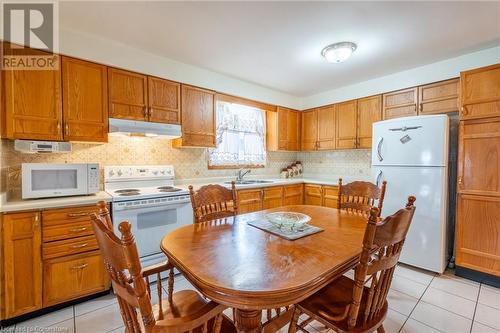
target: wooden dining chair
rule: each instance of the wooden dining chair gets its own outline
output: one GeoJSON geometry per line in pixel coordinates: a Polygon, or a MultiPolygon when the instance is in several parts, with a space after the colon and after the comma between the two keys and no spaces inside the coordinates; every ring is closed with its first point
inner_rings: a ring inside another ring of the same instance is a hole
{"type": "Polygon", "coordinates": [[[227,307],[205,299],[197,292],[193,290],[184,290],[173,293],[173,266],[167,262],[156,266],[142,269],[135,240],[131,232],[131,224],[126,221],[120,223],[119,227],[121,238],[114,234],[111,219],[105,202],[102,201],[98,203],[100,213],[91,215],[92,223],[104,262],[105,267],[111,278],[113,290],[116,295],[127,333],[152,332],[166,332],[171,333],[192,332],[195,328],[204,333],[220,333],[222,324],[226,327],[235,327],[221,312],[227,307]],[[151,293],[148,277],[157,274],[156,286],[158,297],[158,304],[152,306],[151,293]],[[162,282],[160,274],[165,271],[169,271],[167,299],[162,300],[162,282]]]}
{"type": "Polygon", "coordinates": [[[379,209],[375,207],[370,210],[367,227],[365,231],[359,263],[355,269],[354,281],[344,275],[313,295],[296,305],[288,333],[294,333],[299,329],[307,332],[304,327],[312,320],[316,320],[333,330],[337,332],[371,332],[376,330],[380,333],[384,332],[383,323],[388,310],[387,296],[392,280],[394,271],[397,263],[411,222],[415,211],[415,196],[410,196],[405,208],[401,209],[394,214],[380,221],[379,214],[379,209]],[[308,317],[299,324],[297,319],[305,313],[308,317]]]}
{"type": "Polygon", "coordinates": [[[385,194],[387,182],[383,180],[381,188],[371,182],[359,181],[352,182],[344,185],[342,182],[342,178],[339,178],[338,185],[338,209],[341,209],[361,213],[368,216],[372,207],[375,207],[376,200],[379,213],[380,214],[382,210],[385,194]]]}
{"type": "Polygon", "coordinates": [[[189,188],[195,223],[208,221],[237,215],[237,201],[235,184],[234,180],[231,184],[231,190],[221,185],[212,184],[203,186],[196,191],[193,190],[193,186],[189,184],[189,188]]]}

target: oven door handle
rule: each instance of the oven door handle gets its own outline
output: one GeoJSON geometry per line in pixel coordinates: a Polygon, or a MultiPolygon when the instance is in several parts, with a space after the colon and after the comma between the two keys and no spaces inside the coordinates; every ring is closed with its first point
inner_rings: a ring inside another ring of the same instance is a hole
{"type": "Polygon", "coordinates": [[[155,210],[153,211],[164,210],[169,210],[178,208],[183,206],[189,203],[191,201],[189,200],[178,200],[180,201],[175,201],[170,203],[164,204],[166,203],[154,203],[149,205],[139,206],[141,205],[136,206],[132,205],[128,206],[116,207],[114,207],[113,211],[117,212],[117,213],[121,211],[142,211],[147,210],[152,211],[153,208],[155,210]]]}

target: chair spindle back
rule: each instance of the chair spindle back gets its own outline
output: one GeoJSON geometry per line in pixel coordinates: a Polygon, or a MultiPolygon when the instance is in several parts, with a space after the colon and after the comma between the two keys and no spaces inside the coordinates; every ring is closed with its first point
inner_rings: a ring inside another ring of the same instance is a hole
{"type": "Polygon", "coordinates": [[[195,223],[208,221],[237,215],[238,208],[237,205],[235,182],[231,182],[231,190],[223,186],[214,184],[202,186],[199,190],[194,191],[192,185],[189,186],[189,190],[193,209],[195,223]]]}
{"type": "Polygon", "coordinates": [[[358,181],[352,182],[344,185],[342,182],[342,178],[339,178],[338,187],[338,208],[363,214],[368,216],[372,207],[377,207],[380,215],[383,205],[387,182],[383,180],[381,188],[371,182],[358,181]],[[375,205],[377,201],[377,206],[375,205]]]}

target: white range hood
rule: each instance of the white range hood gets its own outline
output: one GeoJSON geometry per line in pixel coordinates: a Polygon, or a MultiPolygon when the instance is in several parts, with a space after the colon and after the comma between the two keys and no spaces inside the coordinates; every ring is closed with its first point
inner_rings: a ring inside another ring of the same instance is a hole
{"type": "Polygon", "coordinates": [[[148,136],[160,136],[169,138],[173,139],[181,137],[181,126],[177,124],[168,124],[151,122],[120,119],[113,118],[109,118],[109,133],[136,134],[148,136]]]}

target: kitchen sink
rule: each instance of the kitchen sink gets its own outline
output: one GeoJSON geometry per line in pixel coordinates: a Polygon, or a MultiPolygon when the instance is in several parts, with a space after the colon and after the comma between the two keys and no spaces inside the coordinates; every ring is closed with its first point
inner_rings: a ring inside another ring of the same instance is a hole
{"type": "MultiPolygon", "coordinates": [[[[234,182],[238,185],[260,184],[269,183],[273,183],[273,181],[271,180],[242,180],[240,181],[236,181],[234,182]]],[[[225,184],[231,184],[231,181],[226,181],[225,184]]]]}

